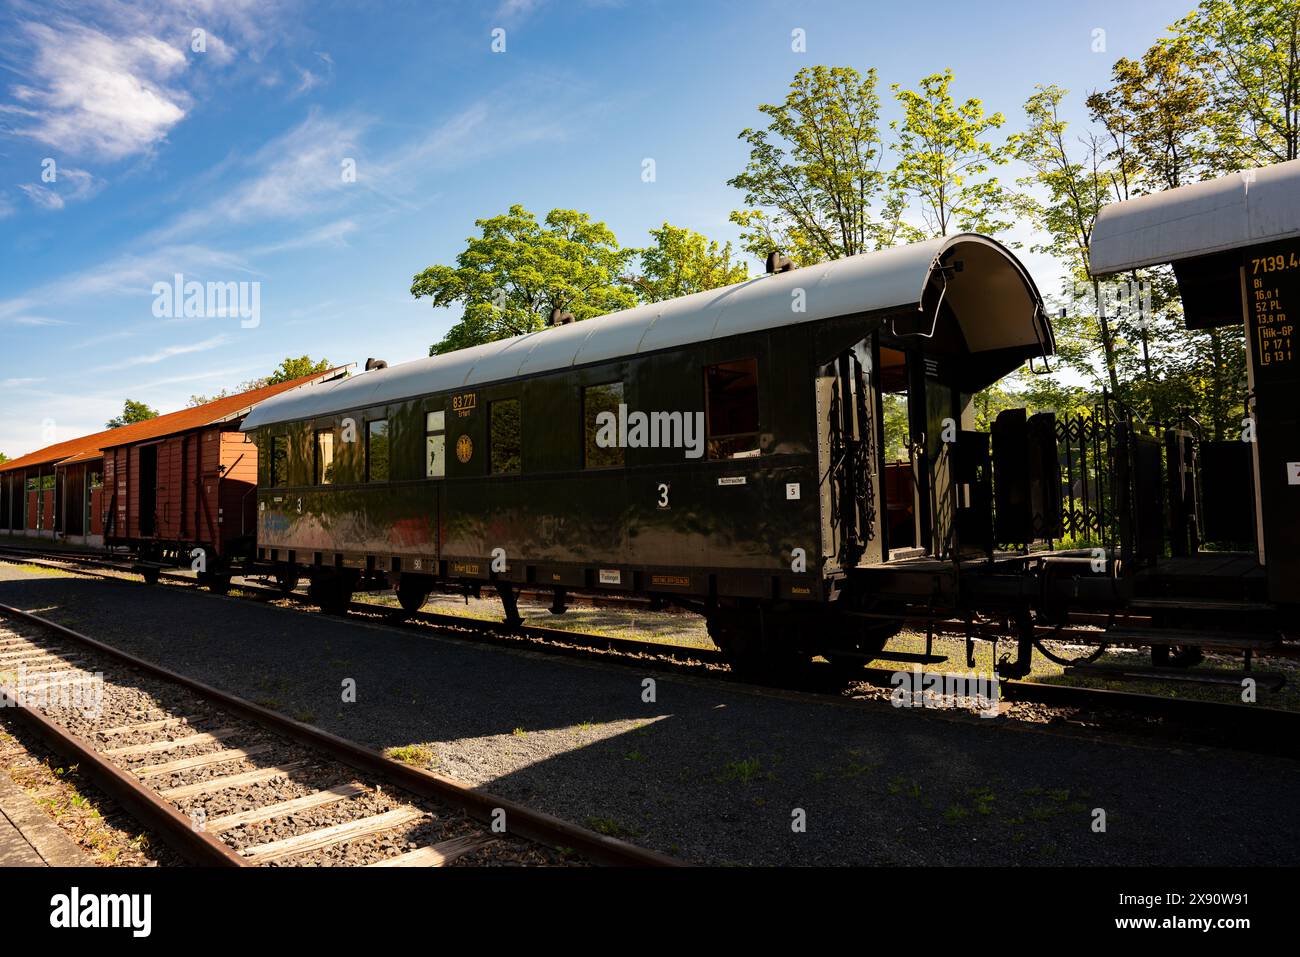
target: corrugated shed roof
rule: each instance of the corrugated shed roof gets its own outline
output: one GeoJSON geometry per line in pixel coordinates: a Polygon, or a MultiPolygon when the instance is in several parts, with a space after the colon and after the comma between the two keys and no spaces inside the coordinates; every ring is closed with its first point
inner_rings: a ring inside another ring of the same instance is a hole
{"type": "Polygon", "coordinates": [[[236,418],[268,398],[305,385],[337,377],[349,367],[341,366],[316,374],[221,398],[205,404],[158,416],[154,418],[51,445],[0,465],[0,473],[33,466],[94,460],[101,457],[105,449],[175,434],[236,418]]]}

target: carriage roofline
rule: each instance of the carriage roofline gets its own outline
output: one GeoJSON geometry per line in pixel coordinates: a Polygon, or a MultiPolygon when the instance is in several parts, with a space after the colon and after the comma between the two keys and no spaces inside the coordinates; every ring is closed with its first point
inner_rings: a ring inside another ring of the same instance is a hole
{"type": "Polygon", "coordinates": [[[756,277],[736,284],[405,363],[275,397],[258,405],[243,422],[244,431],[537,374],[605,362],[746,334],[850,315],[881,314],[917,315],[929,284],[940,276],[949,286],[945,304],[956,317],[970,352],[1024,350],[1026,356],[1052,351],[1052,335],[1037,288],[1023,265],[1000,243],[978,234],[964,233],[756,277]],[[961,260],[960,272],[938,266],[950,267],[961,260]]]}
{"type": "Polygon", "coordinates": [[[1300,159],[1246,171],[1102,207],[1091,238],[1090,271],[1096,277],[1143,267],[1186,260],[1289,238],[1300,235],[1300,159]]]}

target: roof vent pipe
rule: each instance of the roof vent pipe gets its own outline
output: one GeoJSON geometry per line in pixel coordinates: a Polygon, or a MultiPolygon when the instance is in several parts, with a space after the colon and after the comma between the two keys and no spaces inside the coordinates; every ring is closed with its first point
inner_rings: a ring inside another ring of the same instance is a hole
{"type": "Polygon", "coordinates": [[[388,363],[384,360],[376,358],[368,358],[365,364],[365,371],[380,370],[388,367],[388,363]]]}
{"type": "Polygon", "coordinates": [[[771,274],[780,273],[792,270],[796,268],[796,264],[788,257],[775,250],[768,254],[766,261],[765,268],[766,273],[771,274]]]}

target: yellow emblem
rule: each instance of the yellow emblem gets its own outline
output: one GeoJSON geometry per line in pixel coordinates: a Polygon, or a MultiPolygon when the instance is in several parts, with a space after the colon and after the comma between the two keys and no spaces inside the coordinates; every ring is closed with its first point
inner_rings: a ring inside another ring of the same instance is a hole
{"type": "Polygon", "coordinates": [[[458,460],[463,464],[468,463],[472,456],[473,452],[473,446],[472,441],[468,435],[464,434],[458,438],[455,448],[458,460]]]}

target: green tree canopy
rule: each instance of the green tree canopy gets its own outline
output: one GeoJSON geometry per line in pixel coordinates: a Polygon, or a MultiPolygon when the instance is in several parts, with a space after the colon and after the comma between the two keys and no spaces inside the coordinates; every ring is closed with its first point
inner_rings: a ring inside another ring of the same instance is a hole
{"type": "Polygon", "coordinates": [[[731,220],[742,228],[742,246],[759,259],[780,248],[802,265],[838,258],[893,245],[901,228],[901,196],[889,191],[889,179],[881,168],[885,152],[879,128],[880,102],[875,69],[863,76],[850,67],[815,66],[797,71],[784,101],[757,107],[770,120],[764,129],[744,129],[738,136],[751,147],[747,167],[727,183],[744,191],[746,209],[732,213],[731,220]]]}
{"type": "Polygon", "coordinates": [[[1088,264],[1092,234],[1100,209],[1110,200],[1112,172],[1106,169],[1104,139],[1092,133],[1074,140],[1067,134],[1068,125],[1060,116],[1060,106],[1067,92],[1056,85],[1039,85],[1024,106],[1028,126],[1015,140],[1016,157],[1029,166],[1033,174],[1020,180],[1021,186],[1038,186],[1042,200],[1027,192],[1019,204],[1046,238],[1031,249],[1053,255],[1067,268],[1066,310],[1057,328],[1058,358],[1079,371],[1092,373],[1093,343],[1101,344],[1108,386],[1113,393],[1120,392],[1115,346],[1098,281],[1089,277],[1088,264]],[[1080,298],[1075,293],[1079,283],[1088,283],[1093,291],[1091,313],[1079,313],[1080,298]]]}
{"type": "Polygon", "coordinates": [[[106,423],[105,428],[110,429],[115,429],[123,426],[155,418],[160,414],[145,403],[129,399],[124,402],[123,412],[106,423]]]}
{"type": "Polygon", "coordinates": [[[432,355],[543,329],[553,309],[570,312],[579,320],[635,305],[636,297],[619,279],[636,250],[620,249],[614,233],[603,223],[592,221],[589,215],[572,210],[553,209],[542,223],[521,205],[513,205],[506,214],[475,221],[482,234],[466,240],[466,248],[457,257],[455,266],[433,265],[415,276],[410,291],[415,298],[429,297],[434,307],[459,306],[462,314],[443,339],[429,348],[432,355]]]}
{"type": "Polygon", "coordinates": [[[1172,27],[1175,37],[1191,46],[1195,53],[1198,71],[1207,89],[1211,108],[1208,116],[1224,168],[1239,169],[1300,158],[1300,5],[1293,0],[1204,0],[1195,10],[1172,27]]]}
{"type": "Polygon", "coordinates": [[[748,278],[748,270],[743,262],[733,260],[731,243],[721,244],[687,228],[674,226],[666,222],[660,228],[650,230],[653,245],[638,251],[640,276],[627,277],[626,281],[633,287],[642,302],[656,302],[741,282],[748,278]]]}
{"type": "Polygon", "coordinates": [[[903,120],[890,123],[898,138],[894,148],[899,157],[891,178],[896,187],[914,197],[931,236],[947,235],[951,227],[992,234],[1008,230],[1013,223],[1004,217],[1014,206],[1013,198],[990,172],[1010,160],[1014,146],[1010,143],[996,145],[986,138],[1006,123],[1003,113],[986,114],[981,100],[972,97],[959,105],[951,96],[952,70],[923,77],[917,90],[907,90],[896,84],[890,86],[903,108],[903,120]]]}
{"type": "Polygon", "coordinates": [[[952,95],[953,71],[947,70],[920,78],[919,90],[906,90],[895,83],[891,88],[904,108],[904,117],[889,124],[899,138],[893,149],[899,154],[892,176],[895,186],[914,197],[930,235],[947,235],[950,228],[995,234],[1010,229],[1011,221],[999,218],[1014,209],[1014,199],[990,172],[994,167],[1006,164],[1014,149],[1009,142],[998,146],[984,138],[1007,122],[1002,113],[985,113],[983,101],[972,98],[959,105],[952,95]]]}
{"type": "Polygon", "coordinates": [[[1182,40],[1162,40],[1153,45],[1140,60],[1121,58],[1113,67],[1111,88],[1093,93],[1087,101],[1095,119],[1105,127],[1115,146],[1110,159],[1123,163],[1131,179],[1135,172],[1148,193],[1176,187],[1213,175],[1209,90],[1199,71],[1204,64],[1192,45],[1182,40]]]}
{"type": "Polygon", "coordinates": [[[230,396],[311,375],[322,373],[332,368],[328,359],[316,361],[305,355],[296,358],[287,357],[267,376],[244,381],[234,388],[225,388],[213,395],[195,394],[190,396],[187,407],[195,407],[230,396]]]}
{"type": "MultiPolygon", "coordinates": [[[[1227,172],[1221,163],[1229,154],[1219,134],[1222,126],[1207,77],[1206,51],[1181,34],[1159,40],[1138,60],[1122,58],[1113,67],[1111,88],[1093,93],[1086,102],[1109,139],[1116,198],[1171,189],[1227,172]]],[[[1180,320],[1180,302],[1170,269],[1162,267],[1131,275],[1150,283],[1152,308],[1141,314],[1116,315],[1114,328],[1123,397],[1148,415],[1169,422],[1188,412],[1210,427],[1214,439],[1224,438],[1243,414],[1245,367],[1244,339],[1241,327],[1228,326],[1189,332],[1180,320]]]]}
{"type": "Polygon", "coordinates": [[[0,451],[0,464],[2,464],[9,461],[9,457],[4,453],[0,451]]]}
{"type": "Polygon", "coordinates": [[[240,391],[246,391],[245,386],[249,388],[257,388],[267,385],[273,385],[312,375],[320,374],[330,369],[331,365],[328,359],[315,361],[306,355],[298,357],[286,357],[269,376],[262,380],[255,380],[240,387],[240,391]]]}

